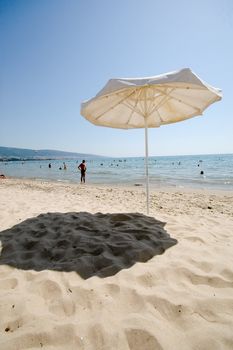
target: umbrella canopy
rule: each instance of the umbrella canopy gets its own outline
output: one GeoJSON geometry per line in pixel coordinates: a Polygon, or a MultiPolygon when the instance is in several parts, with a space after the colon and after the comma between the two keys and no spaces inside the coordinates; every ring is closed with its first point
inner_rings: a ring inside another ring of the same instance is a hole
{"type": "Polygon", "coordinates": [[[88,120],[94,124],[107,127],[127,129],[136,128],[145,128],[146,169],[147,187],[147,214],[149,211],[149,191],[148,168],[148,151],[147,128],[155,127],[180,121],[202,114],[205,109],[214,102],[221,100],[222,95],[220,90],[209,85],[202,80],[188,68],[178,71],[164,74],[152,77],[138,78],[126,78],[110,79],[101,91],[93,98],[81,104],[81,114],[88,120]]]}

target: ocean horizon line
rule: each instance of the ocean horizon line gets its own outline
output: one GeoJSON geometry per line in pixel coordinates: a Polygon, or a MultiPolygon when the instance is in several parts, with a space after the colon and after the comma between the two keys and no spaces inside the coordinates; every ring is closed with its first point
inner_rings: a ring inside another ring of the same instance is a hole
{"type": "MultiPolygon", "coordinates": [[[[34,149],[36,148],[11,147],[13,146],[0,146],[0,148],[12,149],[20,151],[20,150],[24,151],[43,152],[58,152],[70,154],[68,157],[68,155],[52,156],[24,156],[26,155],[18,156],[13,155],[5,156],[0,155],[0,160],[7,158],[19,158],[20,161],[23,157],[26,160],[49,160],[70,159],[74,159],[77,157],[81,157],[83,156],[91,158],[127,158],[144,158],[146,154],[138,155],[112,155],[96,154],[83,152],[69,151],[56,149],[42,148],[34,149]]],[[[149,158],[160,157],[177,157],[200,156],[211,156],[232,155],[233,152],[225,152],[223,153],[198,153],[180,154],[154,155],[148,155],[149,158]]]]}

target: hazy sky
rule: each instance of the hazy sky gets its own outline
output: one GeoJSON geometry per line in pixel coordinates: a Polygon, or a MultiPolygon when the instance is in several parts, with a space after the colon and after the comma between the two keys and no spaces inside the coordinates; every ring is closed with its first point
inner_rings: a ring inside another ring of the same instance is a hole
{"type": "Polygon", "coordinates": [[[120,130],[93,126],[80,115],[80,102],[94,96],[110,78],[150,76],[189,67],[204,80],[210,84],[223,90],[223,100],[210,106],[201,117],[197,117],[186,121],[149,130],[149,155],[168,155],[214,153],[233,153],[233,0],[140,0],[7,0],[0,0],[0,146],[6,146],[39,149],[55,149],[113,156],[139,156],[144,154],[144,130],[120,130]]]}

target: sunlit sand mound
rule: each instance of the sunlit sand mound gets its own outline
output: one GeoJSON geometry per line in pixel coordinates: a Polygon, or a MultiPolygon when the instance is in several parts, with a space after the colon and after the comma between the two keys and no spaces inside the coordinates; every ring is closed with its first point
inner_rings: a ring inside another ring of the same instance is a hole
{"type": "Polygon", "coordinates": [[[158,254],[162,254],[166,249],[178,242],[171,238],[164,229],[165,224],[153,218],[136,213],[130,214],[104,214],[98,213],[94,215],[86,212],[78,213],[54,213],[42,214],[35,218],[29,219],[17,225],[10,229],[3,231],[0,235],[0,239],[2,243],[2,252],[0,258],[0,264],[6,264],[23,269],[31,269],[39,271],[44,269],[63,271],[76,271],[82,278],[86,278],[96,275],[103,277],[109,276],[114,274],[120,270],[131,266],[136,262],[144,262],[158,254]]]}

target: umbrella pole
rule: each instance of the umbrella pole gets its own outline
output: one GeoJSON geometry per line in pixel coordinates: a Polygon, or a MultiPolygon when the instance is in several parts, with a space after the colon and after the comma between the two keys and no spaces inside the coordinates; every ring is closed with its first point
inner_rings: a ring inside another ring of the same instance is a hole
{"type": "Polygon", "coordinates": [[[149,213],[149,183],[148,166],[148,132],[147,121],[147,117],[145,117],[145,163],[146,181],[146,194],[147,216],[149,213]]]}

